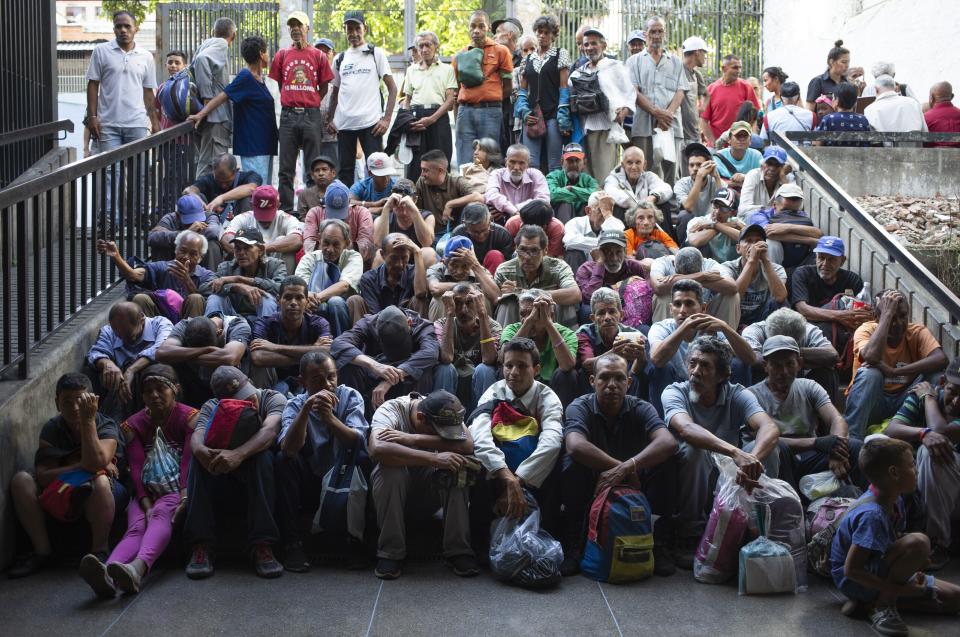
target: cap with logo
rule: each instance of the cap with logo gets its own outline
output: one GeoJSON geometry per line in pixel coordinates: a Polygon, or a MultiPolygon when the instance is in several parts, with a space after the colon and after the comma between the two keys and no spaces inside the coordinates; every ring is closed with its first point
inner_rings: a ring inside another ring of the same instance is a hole
{"type": "Polygon", "coordinates": [[[308,16],[305,12],[301,11],[292,11],[288,16],[286,23],[288,26],[292,21],[296,21],[303,25],[303,26],[310,27],[310,20],[308,16]]]}
{"type": "Polygon", "coordinates": [[[372,175],[381,177],[391,175],[393,171],[390,163],[390,159],[388,155],[382,152],[374,152],[367,158],[367,169],[372,175]]]}
{"type": "Polygon", "coordinates": [[[735,189],[720,188],[711,201],[712,202],[724,208],[736,210],[739,204],[739,194],[735,189]]]}
{"type": "Polygon", "coordinates": [[[620,246],[626,248],[627,243],[624,231],[617,229],[605,229],[600,232],[598,236],[598,247],[607,244],[615,244],[620,246]]]}
{"type": "Polygon", "coordinates": [[[246,227],[246,226],[239,229],[231,241],[233,243],[238,241],[248,245],[264,244],[264,239],[259,227],[246,227]]]}
{"type": "Polygon", "coordinates": [[[778,146],[768,146],[763,153],[763,161],[765,164],[768,160],[772,159],[781,165],[781,166],[787,163],[787,154],[785,150],[778,146]]]}
{"type": "Polygon", "coordinates": [[[646,42],[645,32],[642,30],[634,30],[629,34],[628,39],[628,43],[637,40],[644,42],[646,42]]]}
{"type": "Polygon", "coordinates": [[[440,437],[446,440],[464,440],[466,436],[466,431],[463,425],[466,413],[461,401],[453,394],[445,390],[436,390],[421,398],[417,407],[417,411],[424,416],[426,420],[440,437]]]}
{"type": "Polygon", "coordinates": [[[799,85],[796,82],[788,81],[781,84],[781,98],[788,98],[799,97],[801,89],[799,85]]]}
{"type": "Polygon", "coordinates": [[[449,259],[451,256],[456,256],[456,251],[464,248],[471,251],[474,249],[474,245],[472,241],[469,237],[457,235],[450,238],[446,243],[444,251],[444,256],[449,259]]]}
{"type": "Polygon", "coordinates": [[[813,252],[827,254],[833,256],[841,257],[845,256],[845,245],[843,241],[840,237],[832,236],[822,236],[819,240],[813,252]]]}
{"type": "Polygon", "coordinates": [[[766,232],[764,227],[758,224],[752,224],[747,226],[741,230],[739,237],[741,241],[751,233],[759,233],[761,236],[761,240],[767,240],[766,232]]]}
{"type": "Polygon", "coordinates": [[[789,351],[800,355],[800,349],[796,341],[793,337],[782,335],[775,335],[766,339],[762,347],[762,356],[765,358],[777,352],[789,351]]]}
{"type": "Polygon", "coordinates": [[[202,222],[206,220],[206,212],[202,201],[198,196],[191,194],[180,196],[177,202],[176,209],[182,224],[187,225],[197,222],[202,222]]]}
{"type": "Polygon", "coordinates": [[[730,128],[730,135],[735,136],[738,132],[745,131],[748,133],[753,134],[753,129],[750,123],[740,120],[732,124],[730,128]]]}
{"type": "Polygon", "coordinates": [[[795,198],[803,199],[804,197],[803,191],[800,186],[794,183],[787,183],[780,186],[776,192],[774,197],[795,198]]]}
{"type": "Polygon", "coordinates": [[[251,198],[252,202],[253,215],[258,221],[271,222],[275,219],[279,203],[279,193],[272,185],[262,185],[256,188],[251,198]]]}
{"type": "Polygon", "coordinates": [[[585,158],[585,153],[583,147],[577,143],[569,143],[562,147],[562,159],[566,159],[569,157],[573,157],[581,159],[581,160],[585,158]]]}
{"type": "Polygon", "coordinates": [[[214,396],[219,399],[230,398],[241,400],[245,400],[256,393],[256,389],[250,382],[247,376],[237,367],[223,365],[216,368],[211,375],[210,386],[214,396]]]}
{"type": "Polygon", "coordinates": [[[696,36],[692,36],[683,41],[682,46],[683,53],[688,53],[702,50],[703,51],[710,51],[705,41],[701,38],[696,36]]]}
{"type": "Polygon", "coordinates": [[[366,26],[365,17],[363,11],[357,10],[353,10],[345,12],[343,22],[345,24],[352,22],[366,26]]]}
{"type": "Polygon", "coordinates": [[[349,209],[349,199],[350,191],[340,180],[334,180],[326,189],[324,195],[324,218],[344,220],[348,217],[349,209]]]}

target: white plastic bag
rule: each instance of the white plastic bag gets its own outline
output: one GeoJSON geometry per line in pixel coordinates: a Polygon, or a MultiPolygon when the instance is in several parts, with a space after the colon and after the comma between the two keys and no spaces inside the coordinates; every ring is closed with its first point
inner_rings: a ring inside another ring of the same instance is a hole
{"type": "Polygon", "coordinates": [[[629,138],[622,125],[617,122],[613,122],[607,136],[607,143],[614,144],[624,144],[629,143],[629,138]]]}
{"type": "Polygon", "coordinates": [[[840,482],[832,471],[828,470],[821,472],[807,475],[802,477],[799,482],[799,487],[800,491],[807,499],[811,501],[831,495],[837,491],[841,486],[840,482]]]}
{"type": "Polygon", "coordinates": [[[695,554],[694,565],[694,577],[699,583],[720,584],[731,578],[736,573],[738,552],[742,544],[747,527],[747,513],[749,505],[749,496],[745,490],[736,483],[737,467],[730,458],[713,453],[713,458],[720,471],[713,505],[708,522],[695,554]]]}
{"type": "Polygon", "coordinates": [[[653,162],[656,163],[663,161],[675,164],[677,160],[676,147],[672,129],[665,131],[655,126],[652,143],[653,147],[653,162]]]}

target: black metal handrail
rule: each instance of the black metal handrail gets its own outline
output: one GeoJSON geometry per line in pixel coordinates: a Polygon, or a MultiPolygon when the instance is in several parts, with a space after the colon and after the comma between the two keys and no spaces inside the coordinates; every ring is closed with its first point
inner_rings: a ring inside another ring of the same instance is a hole
{"type": "Polygon", "coordinates": [[[67,119],[64,119],[1,133],[0,134],[0,147],[21,141],[60,133],[62,131],[74,132],[74,125],[73,121],[67,119]]]}

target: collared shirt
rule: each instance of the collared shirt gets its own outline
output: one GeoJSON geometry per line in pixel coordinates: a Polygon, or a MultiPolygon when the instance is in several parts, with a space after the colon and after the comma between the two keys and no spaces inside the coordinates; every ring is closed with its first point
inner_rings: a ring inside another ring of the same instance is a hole
{"type": "Polygon", "coordinates": [[[456,90],[458,86],[453,67],[437,59],[429,68],[423,68],[422,63],[410,66],[406,71],[400,91],[400,101],[411,98],[411,106],[442,105],[446,99],[446,90],[456,90]]]}
{"type": "Polygon", "coordinates": [[[592,444],[616,460],[625,461],[643,451],[650,443],[655,430],[667,428],[665,424],[651,404],[634,396],[626,395],[617,417],[609,418],[603,414],[597,401],[596,392],[577,397],[566,409],[564,423],[564,436],[574,433],[580,433],[592,444]]]}
{"type": "MultiPolygon", "coordinates": [[[[650,328],[647,336],[651,353],[655,351],[667,338],[677,331],[678,327],[675,319],[670,318],[653,323],[650,328]]],[[[689,341],[681,340],[674,355],[664,367],[671,366],[679,378],[686,379],[688,378],[685,360],[689,346],[693,339],[689,341]]],[[[718,332],[714,335],[720,340],[726,342],[726,337],[722,332],[718,332]]]]}
{"type": "MultiPolygon", "coordinates": [[[[561,449],[563,433],[563,409],[559,399],[549,387],[535,380],[532,387],[520,397],[515,396],[504,380],[499,380],[484,392],[479,401],[481,405],[498,399],[521,405],[540,424],[540,434],[537,446],[531,455],[519,465],[515,473],[517,477],[534,487],[540,487],[553,470],[561,449]]],[[[479,413],[469,425],[474,444],[474,452],[487,471],[488,475],[507,467],[504,454],[496,445],[493,438],[490,413],[479,413]]]]}
{"type": "Polygon", "coordinates": [[[877,96],[874,102],[867,106],[864,110],[864,114],[874,129],[883,132],[895,132],[928,131],[927,124],[920,104],[914,99],[900,95],[894,92],[887,92],[877,96]]]}
{"type": "MultiPolygon", "coordinates": [[[[305,456],[314,476],[321,478],[333,466],[339,449],[344,445],[330,430],[316,411],[311,410],[308,415],[306,437],[301,453],[305,456]]],[[[365,448],[369,426],[364,416],[364,401],[362,395],[356,390],[345,385],[339,385],[335,392],[337,401],[333,409],[333,416],[357,433],[355,444],[360,449],[365,448]]],[[[281,417],[281,428],[278,438],[278,444],[283,442],[297,417],[310,396],[305,391],[288,400],[281,417]]]]}
{"type": "MultiPolygon", "coordinates": [[[[171,289],[185,298],[188,294],[181,280],[171,275],[169,270],[174,260],[157,262],[148,262],[142,266],[145,271],[141,286],[145,289],[150,290],[171,289]]],[[[213,272],[198,264],[190,275],[192,282],[198,289],[199,293],[208,296],[209,292],[203,293],[204,284],[213,280],[216,276],[213,272]]]]}
{"type": "MultiPolygon", "coordinates": [[[[538,378],[544,382],[549,383],[558,367],[558,362],[552,342],[548,337],[544,346],[540,351],[540,361],[541,371],[538,378]]],[[[577,337],[574,331],[558,323],[553,324],[561,336],[570,354],[575,358],[577,353],[577,337]]],[[[504,326],[500,338],[502,344],[512,340],[522,325],[522,321],[504,326]]]]}
{"type": "Polygon", "coordinates": [[[404,273],[397,284],[392,286],[388,283],[385,263],[362,274],[359,285],[359,294],[364,299],[369,313],[376,314],[382,309],[391,305],[400,305],[414,296],[415,265],[410,264],[406,265],[404,273]]]}
{"type": "MultiPolygon", "coordinates": [[[[254,278],[254,286],[262,290],[272,297],[276,297],[279,293],[281,281],[288,275],[285,263],[278,258],[267,256],[259,264],[254,278]]],[[[252,315],[257,313],[257,309],[245,294],[233,293],[234,284],[228,283],[223,286],[220,292],[214,294],[221,296],[229,296],[231,302],[237,313],[244,315],[252,315]]],[[[234,258],[228,261],[221,262],[217,269],[216,278],[223,278],[229,276],[246,276],[234,258]]],[[[204,284],[201,292],[206,296],[214,293],[210,284],[204,284]]]]}
{"type": "MultiPolygon", "coordinates": [[[[261,232],[264,239],[269,242],[292,235],[299,235],[302,239],[304,232],[303,225],[295,216],[278,209],[273,220],[268,226],[264,227],[254,216],[252,211],[239,214],[230,221],[224,230],[223,240],[231,240],[241,228],[256,228],[261,232]]],[[[277,253],[284,262],[289,273],[296,270],[296,252],[277,253]]]]}
{"type": "Polygon", "coordinates": [[[700,142],[700,118],[698,104],[698,100],[707,96],[707,85],[699,69],[689,69],[684,65],[685,79],[689,86],[684,99],[681,103],[681,110],[684,140],[700,142]]]}
{"type": "Polygon", "coordinates": [[[617,206],[624,208],[629,208],[638,203],[645,201],[648,196],[657,196],[657,203],[665,203],[673,197],[672,187],[651,171],[644,171],[638,178],[636,184],[631,184],[622,166],[618,166],[613,172],[606,176],[603,186],[603,190],[610,194],[617,206]]]}
{"type": "Polygon", "coordinates": [[[553,204],[568,203],[573,206],[575,217],[582,215],[585,206],[588,202],[590,195],[599,189],[599,184],[586,170],[580,173],[576,182],[571,185],[564,169],[560,168],[547,173],[546,178],[550,199],[553,204]]]}
{"type": "Polygon", "coordinates": [[[781,133],[791,131],[812,131],[814,126],[814,113],[798,105],[788,104],[764,115],[762,129],[759,136],[764,140],[770,139],[770,132],[776,132],[781,133]]]}
{"type": "MultiPolygon", "coordinates": [[[[927,125],[930,132],[956,133],[960,132],[960,108],[955,107],[951,102],[938,102],[927,111],[924,116],[927,125]]],[[[935,142],[930,145],[936,147],[960,147],[960,142],[935,142]]]]}
{"type": "MultiPolygon", "coordinates": [[[[479,85],[471,88],[460,85],[457,101],[460,105],[471,105],[486,102],[498,102],[503,100],[503,79],[512,77],[513,70],[513,62],[512,55],[508,49],[488,37],[483,44],[483,58],[480,66],[485,80],[479,85]]],[[[456,55],[451,59],[453,70],[459,84],[456,55]]],[[[471,44],[464,48],[463,52],[476,48],[471,44]]]]}
{"type": "Polygon", "coordinates": [[[362,180],[354,183],[350,189],[351,196],[361,201],[368,202],[376,202],[389,197],[396,182],[397,178],[391,175],[384,190],[380,191],[376,190],[376,188],[373,176],[368,176],[362,180]]]}
{"type": "MultiPolygon", "coordinates": [[[[562,258],[564,255],[564,248],[565,226],[561,221],[553,217],[543,229],[547,233],[548,240],[547,255],[556,258],[562,258]]],[[[504,226],[511,235],[515,238],[519,232],[523,224],[519,215],[514,215],[505,221],[504,226]]]]}
{"type": "Polygon", "coordinates": [[[509,216],[515,215],[524,204],[532,200],[537,199],[550,203],[549,189],[544,175],[538,170],[534,168],[528,168],[524,173],[520,184],[516,185],[511,181],[510,172],[507,168],[500,168],[491,173],[485,195],[486,203],[500,212],[509,216]]]}
{"type": "MultiPolygon", "coordinates": [[[[205,102],[212,99],[223,92],[229,80],[228,65],[228,42],[222,37],[212,37],[203,41],[194,53],[192,63],[193,74],[195,79],[199,97],[205,102]]],[[[207,115],[206,121],[214,123],[229,122],[233,118],[230,100],[229,100],[207,115]]],[[[241,153],[245,155],[254,153],[241,153]]],[[[234,151],[241,154],[239,150],[234,151]]],[[[270,101],[272,107],[272,97],[270,101]]]]}
{"type": "Polygon", "coordinates": [[[143,330],[139,339],[134,343],[127,345],[114,332],[109,323],[101,328],[96,342],[87,355],[87,361],[90,366],[95,366],[96,362],[103,358],[108,358],[122,369],[139,358],[145,358],[151,361],[155,361],[156,350],[171,333],[173,326],[167,318],[161,316],[145,318],[143,330]]]}
{"type": "MultiPolygon", "coordinates": [[[[321,336],[331,336],[329,322],[321,316],[308,313],[304,314],[299,329],[292,335],[288,334],[283,324],[281,313],[278,312],[274,314],[258,318],[254,324],[252,336],[254,340],[261,339],[280,345],[307,346],[314,345],[321,336]]],[[[295,364],[276,368],[277,375],[281,379],[299,375],[299,366],[295,364]]]]}
{"type": "MultiPolygon", "coordinates": [[[[864,115],[860,113],[848,112],[834,112],[826,115],[819,123],[816,128],[817,131],[833,131],[844,132],[869,131],[873,130],[871,124],[864,115]]],[[[827,146],[842,146],[865,147],[870,146],[870,142],[842,141],[824,141],[823,144],[827,146]]]]}
{"type": "Polygon", "coordinates": [[[847,77],[841,77],[840,82],[834,81],[830,76],[829,71],[826,71],[822,74],[814,77],[809,82],[805,101],[813,103],[816,99],[822,95],[834,96],[839,88],[840,84],[847,82],[847,77]]]}
{"type": "MultiPolygon", "coordinates": [[[[175,254],[175,238],[183,230],[188,229],[189,224],[183,225],[177,212],[170,212],[161,217],[156,227],[149,232],[147,242],[151,249],[152,260],[171,260],[175,254]]],[[[207,227],[202,233],[207,239],[209,243],[219,241],[222,230],[219,217],[216,213],[208,213],[205,220],[207,227]]]]}
{"type": "Polygon", "coordinates": [[[625,231],[625,226],[621,220],[612,215],[603,221],[599,231],[595,231],[587,215],[581,215],[573,218],[564,225],[563,243],[565,250],[579,250],[588,254],[594,249],[598,247],[598,236],[600,231],[607,230],[616,230],[625,231]]]}
{"type": "MultiPolygon", "coordinates": [[[[347,218],[343,221],[349,226],[352,245],[361,255],[375,252],[373,238],[373,220],[372,215],[368,209],[356,204],[351,204],[348,209],[347,218]]],[[[310,252],[319,248],[320,237],[319,230],[320,223],[327,218],[325,206],[319,205],[309,209],[304,220],[304,228],[303,232],[304,242],[303,248],[305,252],[310,252]]]]}
{"type": "MultiPolygon", "coordinates": [[[[435,335],[433,323],[423,319],[419,314],[411,310],[403,310],[411,326],[412,349],[409,358],[396,366],[403,371],[415,381],[419,381],[424,373],[432,370],[437,364],[439,352],[439,344],[435,335]]],[[[331,347],[331,353],[340,369],[354,361],[359,355],[366,355],[375,358],[382,354],[383,349],[377,331],[377,314],[368,314],[355,324],[352,328],[335,339],[331,347]]]]}
{"type": "MultiPolygon", "coordinates": [[[[340,280],[349,283],[350,289],[348,294],[342,295],[345,297],[358,292],[361,278],[363,273],[363,258],[357,251],[344,249],[341,253],[340,258],[336,264],[340,271],[340,280]]],[[[310,285],[317,265],[325,263],[322,250],[317,249],[304,254],[297,266],[295,275],[304,279],[310,285]]],[[[310,291],[320,291],[311,287],[310,291]]]]}
{"type": "MultiPolygon", "coordinates": [[[[685,75],[685,70],[682,60],[667,51],[663,51],[659,61],[655,61],[649,50],[631,56],[625,63],[632,83],[655,107],[666,109],[674,99],[678,90],[688,92],[690,87],[685,75]]],[[[631,136],[648,137],[652,136],[655,123],[653,116],[639,108],[634,115],[631,136]]],[[[674,138],[683,138],[683,131],[681,109],[677,108],[674,114],[672,128],[674,138]]]]}
{"type": "Polygon", "coordinates": [[[737,213],[739,218],[745,221],[749,218],[751,213],[771,205],[774,195],[781,185],[795,182],[795,178],[792,172],[784,179],[778,179],[773,189],[773,193],[768,191],[763,174],[763,167],[753,169],[746,173],[741,190],[741,195],[737,213]]]}
{"type": "Polygon", "coordinates": [[[498,267],[494,276],[495,283],[500,286],[507,280],[514,281],[519,289],[528,289],[537,288],[542,290],[549,291],[575,287],[576,281],[569,265],[561,259],[545,256],[535,279],[527,279],[526,275],[520,265],[518,257],[504,262],[498,267]]]}
{"type": "Polygon", "coordinates": [[[582,128],[584,132],[609,130],[616,115],[616,111],[621,108],[625,108],[632,114],[636,109],[636,103],[635,92],[625,65],[620,61],[604,56],[593,69],[588,62],[570,73],[569,86],[573,87],[573,78],[587,76],[599,72],[599,82],[601,90],[608,98],[609,108],[607,112],[591,113],[582,117],[582,128]]]}
{"type": "Polygon", "coordinates": [[[726,381],[719,386],[715,404],[709,407],[690,401],[689,381],[675,382],[666,388],[662,397],[664,413],[664,421],[670,426],[674,417],[682,413],[688,415],[692,421],[731,445],[740,447],[740,432],[742,427],[748,427],[747,422],[754,414],[763,413],[763,409],[752,392],[741,385],[726,381]]]}
{"type": "MultiPolygon", "coordinates": [[[[612,344],[609,346],[604,343],[597,325],[591,322],[580,326],[576,333],[578,343],[577,358],[577,365],[581,367],[586,360],[600,356],[609,351],[612,344]]],[[[620,323],[618,326],[618,334],[623,333],[635,333],[639,331],[634,328],[620,323]]]]}
{"type": "Polygon", "coordinates": [[[102,126],[133,127],[147,127],[149,123],[143,97],[145,89],[157,89],[157,83],[153,55],[144,48],[134,44],[130,52],[125,52],[115,39],[95,46],[85,80],[99,82],[99,93],[97,103],[97,116],[102,126]]]}
{"type": "MultiPolygon", "coordinates": [[[[457,199],[471,193],[468,185],[461,177],[448,174],[443,183],[438,186],[427,184],[423,176],[419,177],[416,184],[416,193],[419,204],[422,209],[434,211],[437,215],[441,215],[447,203],[453,199],[457,199]]],[[[454,209],[451,227],[455,226],[458,222],[462,207],[454,209]]],[[[438,223],[442,221],[438,218],[438,223]]]]}
{"type": "Polygon", "coordinates": [[[645,277],[646,274],[640,261],[627,257],[622,268],[616,273],[609,273],[601,262],[589,261],[582,264],[578,268],[575,278],[576,283],[580,289],[584,303],[589,303],[592,294],[601,287],[610,287],[633,276],[645,277]]]}

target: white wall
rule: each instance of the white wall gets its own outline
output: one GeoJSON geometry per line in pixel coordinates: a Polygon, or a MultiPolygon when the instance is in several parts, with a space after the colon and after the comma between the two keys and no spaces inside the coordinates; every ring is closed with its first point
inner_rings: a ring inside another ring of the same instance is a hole
{"type": "Polygon", "coordinates": [[[836,39],[843,39],[845,48],[851,50],[851,65],[865,67],[867,83],[872,82],[871,67],[875,61],[895,62],[897,79],[907,83],[921,100],[925,100],[931,85],[940,80],[950,81],[960,95],[960,49],[956,45],[960,31],[960,21],[957,10],[960,4],[957,0],[803,0],[766,0],[763,27],[763,59],[765,66],[781,66],[793,80],[800,84],[804,96],[809,79],[826,70],[826,55],[836,39]]]}

